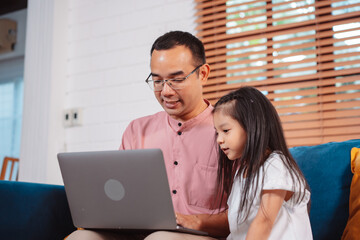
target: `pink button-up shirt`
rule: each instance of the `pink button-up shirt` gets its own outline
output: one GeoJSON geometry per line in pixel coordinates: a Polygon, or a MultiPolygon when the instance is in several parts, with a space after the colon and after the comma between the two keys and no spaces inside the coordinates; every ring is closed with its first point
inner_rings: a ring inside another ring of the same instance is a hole
{"type": "MultiPolygon", "coordinates": [[[[212,113],[213,106],[210,105],[200,114],[194,118],[182,123],[172,118],[164,111],[132,121],[124,132],[120,149],[129,149],[160,148],[163,153],[167,171],[175,211],[184,214],[206,214],[217,213],[213,210],[218,208],[218,203],[213,202],[216,194],[217,166],[218,157],[217,152],[217,145],[215,141],[215,132],[213,124],[212,113]]],[[[227,201],[223,201],[225,206],[227,201]]]]}

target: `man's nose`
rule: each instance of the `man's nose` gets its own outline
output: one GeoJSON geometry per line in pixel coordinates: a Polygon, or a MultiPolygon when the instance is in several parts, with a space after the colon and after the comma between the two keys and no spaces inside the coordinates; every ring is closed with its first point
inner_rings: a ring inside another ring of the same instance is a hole
{"type": "Polygon", "coordinates": [[[170,95],[174,93],[174,91],[170,86],[168,82],[164,82],[164,84],[162,90],[162,95],[170,95]]]}

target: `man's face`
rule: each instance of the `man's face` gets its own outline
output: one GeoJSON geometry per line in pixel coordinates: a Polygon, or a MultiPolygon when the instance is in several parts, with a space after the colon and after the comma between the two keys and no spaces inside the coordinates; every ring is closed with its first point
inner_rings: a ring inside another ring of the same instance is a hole
{"type": "MultiPolygon", "coordinates": [[[[199,68],[200,74],[196,72],[192,74],[185,80],[183,89],[173,90],[166,82],[161,91],[155,91],[155,95],[158,101],[166,112],[172,117],[180,121],[185,121],[194,117],[203,111],[206,105],[202,97],[202,85],[206,82],[209,69],[208,65],[206,64],[199,68]]],[[[189,49],[183,46],[177,46],[168,50],[154,50],[151,57],[151,72],[153,76],[160,80],[186,77],[195,67],[191,52],[189,49]]]]}

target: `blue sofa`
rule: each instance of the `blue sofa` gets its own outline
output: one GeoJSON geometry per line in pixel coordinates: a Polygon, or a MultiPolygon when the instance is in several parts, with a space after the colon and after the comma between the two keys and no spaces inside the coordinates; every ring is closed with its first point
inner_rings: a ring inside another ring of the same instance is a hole
{"type": "Polygon", "coordinates": [[[309,184],[311,191],[311,199],[310,220],[313,232],[314,240],[337,240],[341,239],[342,234],[345,228],[349,214],[349,203],[350,187],[353,175],[350,168],[351,148],[356,147],[360,147],[360,139],[341,142],[333,142],[314,146],[296,147],[290,149],[290,151],[302,170],[309,184]]]}
{"type": "MultiPolygon", "coordinates": [[[[308,181],[312,192],[311,201],[310,219],[315,240],[339,240],[347,222],[349,209],[349,198],[352,175],[350,168],[350,151],[352,147],[360,147],[360,139],[341,142],[335,142],[315,146],[297,147],[291,148],[290,150],[303,172],[308,181]]],[[[0,239],[62,239],[75,230],[71,218],[63,186],[31,183],[0,181],[0,239]]]]}
{"type": "Polygon", "coordinates": [[[43,184],[6,181],[0,181],[0,239],[13,240],[32,240],[63,239],[75,229],[71,217],[63,186],[43,184]]]}

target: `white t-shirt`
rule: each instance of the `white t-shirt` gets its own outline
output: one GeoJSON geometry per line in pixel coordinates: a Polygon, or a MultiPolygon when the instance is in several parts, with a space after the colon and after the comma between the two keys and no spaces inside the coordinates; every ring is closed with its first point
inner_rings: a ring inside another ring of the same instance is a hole
{"type": "MultiPolygon", "coordinates": [[[[307,208],[307,204],[310,199],[310,193],[307,189],[304,197],[300,203],[295,203],[294,201],[301,192],[298,192],[298,183],[294,184],[289,173],[281,159],[281,155],[277,152],[273,152],[265,162],[263,167],[258,176],[260,180],[253,204],[250,208],[248,219],[244,222],[241,223],[241,217],[238,219],[241,192],[245,182],[243,176],[236,177],[234,181],[231,193],[228,200],[228,217],[231,234],[227,238],[227,240],[236,240],[245,239],[250,226],[256,215],[260,206],[260,195],[262,190],[280,189],[290,191],[295,191],[292,197],[282,205],[272,229],[271,233],[268,239],[275,240],[309,240],[313,239],[307,208]],[[265,171],[264,184],[261,180],[263,177],[265,171]]],[[[304,184],[301,184],[301,191],[305,188],[304,184]]],[[[251,187],[249,191],[254,191],[251,187]]],[[[251,192],[248,196],[252,196],[251,192]]]]}

